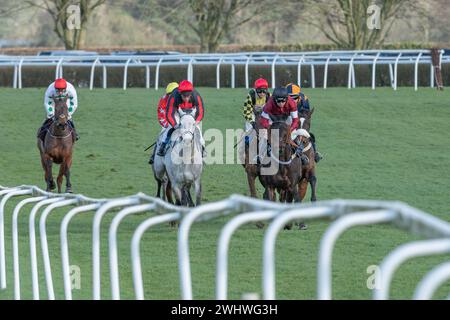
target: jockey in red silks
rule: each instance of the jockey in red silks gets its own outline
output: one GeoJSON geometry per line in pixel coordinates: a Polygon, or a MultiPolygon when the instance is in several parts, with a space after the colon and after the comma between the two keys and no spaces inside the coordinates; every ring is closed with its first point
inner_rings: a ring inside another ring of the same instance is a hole
{"type": "MultiPolygon", "coordinates": [[[[292,121],[290,125],[292,133],[298,128],[299,122],[297,105],[295,101],[290,97],[289,98],[287,89],[283,87],[279,87],[274,90],[272,95],[264,106],[262,114],[260,119],[260,123],[264,128],[268,129],[272,121],[279,121],[285,118],[288,124],[289,117],[292,121]]],[[[298,146],[300,147],[296,150],[296,154],[301,157],[302,163],[305,164],[310,160],[306,156],[302,154],[303,146],[298,146]]],[[[271,150],[270,142],[267,142],[267,155],[270,156],[271,150]]]]}
{"type": "Polygon", "coordinates": [[[55,111],[53,97],[61,95],[65,95],[68,97],[67,102],[68,112],[69,118],[69,122],[72,127],[74,140],[78,140],[79,138],[78,133],[76,132],[74,124],[72,118],[73,113],[77,110],[78,105],[77,94],[74,86],[63,78],[59,78],[49,85],[45,93],[44,102],[44,106],[46,113],[46,119],[41,127],[38,132],[37,137],[44,141],[47,132],[54,120],[55,111]]]}
{"type": "Polygon", "coordinates": [[[197,127],[200,134],[200,139],[202,146],[202,151],[203,157],[207,156],[204,148],[205,144],[200,128],[198,126],[202,120],[204,115],[204,107],[203,100],[199,94],[194,88],[193,84],[187,80],[183,80],[175,90],[170,95],[167,102],[165,118],[169,125],[161,135],[162,142],[157,153],[158,156],[164,156],[165,154],[167,144],[170,142],[171,135],[178,125],[179,118],[177,117],[178,109],[191,109],[195,108],[196,110],[194,117],[196,121],[197,127]]]}
{"type": "MultiPolygon", "coordinates": [[[[166,119],[166,111],[167,103],[171,93],[177,88],[178,88],[179,84],[176,82],[172,82],[168,84],[166,88],[165,95],[161,97],[158,103],[157,110],[158,123],[162,126],[162,131],[161,129],[160,135],[164,133],[169,126],[169,124],[166,119]]],[[[149,161],[149,164],[153,164],[154,160],[156,147],[155,147],[149,161]]]]}

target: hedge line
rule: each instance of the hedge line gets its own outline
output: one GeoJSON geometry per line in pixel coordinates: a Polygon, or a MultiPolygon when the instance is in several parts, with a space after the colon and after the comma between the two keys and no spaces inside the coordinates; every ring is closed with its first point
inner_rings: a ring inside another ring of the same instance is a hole
{"type": "MultiPolygon", "coordinates": [[[[218,52],[225,52],[260,51],[279,51],[283,52],[298,51],[316,51],[339,50],[351,49],[339,47],[333,44],[303,43],[298,43],[295,44],[261,45],[220,45],[218,52]]],[[[200,52],[200,46],[196,45],[174,45],[170,46],[127,46],[105,47],[88,47],[84,50],[95,51],[101,53],[108,54],[113,51],[158,51],[162,50],[171,51],[177,51],[187,53],[196,53],[200,52]]],[[[430,43],[408,42],[404,42],[400,43],[385,44],[378,49],[418,49],[438,47],[439,48],[450,48],[450,43],[430,43]]],[[[28,47],[26,48],[0,48],[0,54],[19,55],[36,55],[39,51],[64,50],[64,48],[58,47],[40,47],[32,48],[28,47]]]]}

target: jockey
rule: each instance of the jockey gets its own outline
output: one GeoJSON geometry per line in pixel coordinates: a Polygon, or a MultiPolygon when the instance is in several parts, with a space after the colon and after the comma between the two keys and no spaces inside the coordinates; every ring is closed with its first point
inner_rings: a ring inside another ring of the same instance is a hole
{"type": "MultiPolygon", "coordinates": [[[[179,120],[176,116],[178,109],[189,109],[196,108],[195,118],[197,126],[200,123],[204,115],[204,109],[203,100],[196,90],[194,90],[193,84],[187,80],[182,80],[179,85],[178,88],[174,90],[168,98],[166,112],[166,119],[168,123],[168,126],[163,135],[165,135],[159,148],[157,154],[159,156],[164,156],[165,154],[167,144],[170,142],[171,135],[176,128],[179,120]]],[[[200,134],[200,139],[202,146],[202,153],[203,157],[206,157],[205,144],[200,128],[197,127],[200,134]]]]}
{"type": "Polygon", "coordinates": [[[68,116],[69,122],[73,130],[72,132],[74,140],[78,140],[79,136],[75,128],[72,118],[73,113],[75,112],[78,106],[77,94],[73,85],[62,78],[59,78],[49,85],[45,93],[44,104],[45,110],[47,115],[47,119],[44,122],[41,128],[39,129],[37,137],[44,141],[46,133],[50,127],[54,120],[54,116],[55,112],[53,97],[60,95],[68,95],[68,116]]]}
{"type": "MultiPolygon", "coordinates": [[[[303,111],[311,111],[308,97],[301,92],[301,89],[299,85],[291,83],[289,83],[286,87],[288,91],[288,95],[297,103],[297,108],[300,113],[303,111]]],[[[315,157],[315,162],[317,163],[323,158],[321,154],[317,151],[314,134],[310,132],[312,146],[315,154],[314,159],[315,157]]]]}
{"type": "MultiPolygon", "coordinates": [[[[166,88],[165,95],[161,97],[158,103],[157,110],[158,121],[162,128],[160,135],[161,134],[169,127],[169,124],[166,119],[166,110],[167,102],[171,93],[179,86],[177,82],[172,82],[168,84],[166,88]]],[[[149,161],[149,164],[153,164],[154,160],[156,147],[155,147],[149,161]]]]}
{"type": "MultiPolygon", "coordinates": [[[[268,81],[262,78],[258,78],[254,84],[254,88],[250,89],[246,99],[243,106],[243,116],[246,121],[245,124],[245,131],[248,132],[251,128],[255,128],[255,111],[260,111],[266,103],[270,97],[270,93],[268,91],[268,81]]],[[[245,143],[249,144],[250,138],[249,136],[245,136],[245,143]]]]}
{"type": "MultiPolygon", "coordinates": [[[[297,107],[295,102],[292,98],[288,96],[288,92],[286,88],[280,87],[274,90],[272,95],[264,106],[261,118],[260,123],[265,129],[269,128],[271,121],[274,121],[280,118],[288,119],[290,117],[292,120],[291,125],[291,131],[295,131],[298,127],[299,123],[298,112],[297,107]]],[[[302,154],[303,149],[302,145],[298,147],[300,148],[296,150],[296,154],[301,158],[303,164],[308,164],[308,158],[302,154]]],[[[270,143],[268,142],[267,154],[270,155],[271,151],[270,143]]]]}

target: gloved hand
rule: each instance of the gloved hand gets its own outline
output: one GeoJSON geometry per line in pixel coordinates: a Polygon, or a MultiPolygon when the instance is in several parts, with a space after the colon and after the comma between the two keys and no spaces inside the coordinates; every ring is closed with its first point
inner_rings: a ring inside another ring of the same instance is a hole
{"type": "Polygon", "coordinates": [[[256,131],[256,125],[255,121],[251,121],[250,123],[254,130],[255,129],[256,131]]]}

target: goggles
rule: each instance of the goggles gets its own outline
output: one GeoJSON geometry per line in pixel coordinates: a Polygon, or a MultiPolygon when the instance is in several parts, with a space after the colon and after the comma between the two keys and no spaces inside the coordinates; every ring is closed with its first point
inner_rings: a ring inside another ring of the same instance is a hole
{"type": "Polygon", "coordinates": [[[256,92],[259,93],[266,93],[267,91],[267,89],[263,88],[260,88],[256,89],[256,92]]]}
{"type": "Polygon", "coordinates": [[[287,98],[277,98],[275,99],[276,103],[283,103],[287,101],[287,98]]]}

